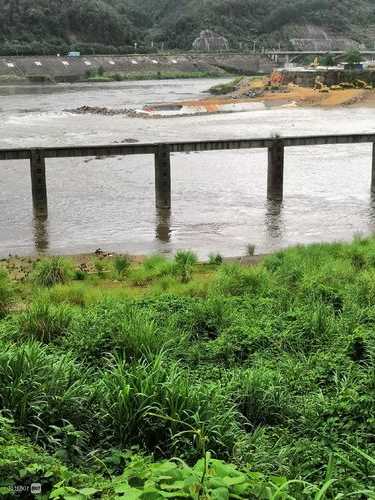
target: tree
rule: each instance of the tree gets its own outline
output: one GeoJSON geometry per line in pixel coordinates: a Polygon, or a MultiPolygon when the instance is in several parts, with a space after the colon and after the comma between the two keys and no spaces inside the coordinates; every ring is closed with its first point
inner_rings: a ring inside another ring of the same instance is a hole
{"type": "Polygon", "coordinates": [[[321,58],[320,62],[322,66],[333,66],[335,65],[335,61],[332,55],[328,53],[321,58]]]}
{"type": "Polygon", "coordinates": [[[353,64],[351,65],[357,64],[361,62],[361,53],[358,49],[354,48],[352,48],[345,53],[344,60],[349,64],[353,64]]]}

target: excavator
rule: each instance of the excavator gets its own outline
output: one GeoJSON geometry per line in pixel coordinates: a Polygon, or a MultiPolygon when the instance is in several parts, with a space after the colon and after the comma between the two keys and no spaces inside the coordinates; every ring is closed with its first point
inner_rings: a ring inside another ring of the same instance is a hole
{"type": "Polygon", "coordinates": [[[329,88],[326,86],[324,84],[321,80],[321,76],[319,74],[317,77],[316,75],[315,81],[314,90],[317,90],[322,93],[327,93],[329,92],[329,88]]]}

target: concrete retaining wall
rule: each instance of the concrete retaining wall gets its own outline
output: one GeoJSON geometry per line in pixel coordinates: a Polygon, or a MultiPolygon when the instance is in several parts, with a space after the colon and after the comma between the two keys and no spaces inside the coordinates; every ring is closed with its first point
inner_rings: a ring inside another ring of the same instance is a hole
{"type": "Polygon", "coordinates": [[[49,79],[57,81],[75,81],[85,78],[88,70],[96,70],[102,67],[106,72],[121,73],[130,75],[182,72],[190,73],[197,72],[223,73],[227,71],[244,74],[266,73],[272,70],[273,65],[267,58],[255,55],[242,55],[234,54],[208,55],[142,55],[120,56],[93,56],[71,57],[44,56],[16,57],[0,57],[0,81],[23,79],[34,81],[49,79]]]}

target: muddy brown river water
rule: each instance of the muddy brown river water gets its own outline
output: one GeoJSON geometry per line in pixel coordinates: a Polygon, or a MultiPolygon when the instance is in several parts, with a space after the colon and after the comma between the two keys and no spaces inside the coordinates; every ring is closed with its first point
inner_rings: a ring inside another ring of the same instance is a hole
{"type": "MultiPolygon", "coordinates": [[[[73,253],[92,251],[98,248],[140,254],[159,252],[172,253],[180,248],[193,249],[203,258],[211,252],[219,252],[226,256],[240,256],[248,243],[255,244],[257,253],[267,252],[294,244],[351,239],[356,233],[369,234],[375,229],[375,201],[370,195],[371,144],[304,147],[286,150],[285,197],[282,205],[266,202],[266,150],[250,150],[178,154],[172,155],[172,211],[161,213],[155,209],[153,158],[149,156],[47,160],[49,221],[34,219],[32,209],[28,162],[0,162],[0,254],[73,253]]],[[[22,87],[0,87],[0,148],[37,146],[107,144],[131,139],[141,141],[187,140],[262,137],[277,133],[284,135],[298,135],[361,132],[375,132],[375,108],[338,108],[332,109],[281,107],[266,108],[258,104],[248,111],[229,114],[148,119],[121,116],[74,115],[63,111],[84,105],[117,108],[142,106],[147,103],[197,98],[217,80],[183,80],[22,87]]]]}

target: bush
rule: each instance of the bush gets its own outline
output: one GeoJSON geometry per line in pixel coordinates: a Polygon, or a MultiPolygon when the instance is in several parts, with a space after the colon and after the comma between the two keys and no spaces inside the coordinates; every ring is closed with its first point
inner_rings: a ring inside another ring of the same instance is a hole
{"type": "Polygon", "coordinates": [[[13,301],[14,297],[14,290],[8,275],[5,270],[0,269],[0,319],[5,316],[8,312],[13,301]]]}
{"type": "Polygon", "coordinates": [[[223,259],[222,255],[218,254],[210,254],[209,257],[209,264],[214,265],[220,265],[223,263],[223,259]]]}
{"type": "Polygon", "coordinates": [[[101,279],[105,277],[105,273],[107,272],[106,265],[103,259],[98,257],[93,260],[93,264],[95,268],[97,274],[100,279],[101,277],[101,279]]]}
{"type": "Polygon", "coordinates": [[[53,257],[50,259],[45,259],[37,263],[32,274],[32,281],[39,286],[47,287],[51,287],[56,284],[63,284],[69,281],[73,276],[73,272],[71,263],[62,257],[53,257]]]}
{"type": "Polygon", "coordinates": [[[176,272],[181,279],[182,283],[186,283],[191,280],[193,268],[197,261],[198,260],[196,254],[190,251],[178,251],[175,256],[176,272]]]}

